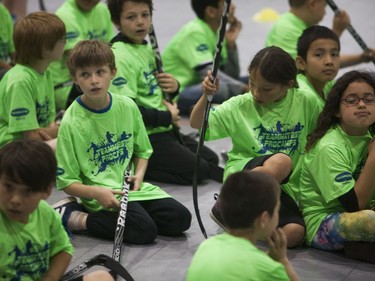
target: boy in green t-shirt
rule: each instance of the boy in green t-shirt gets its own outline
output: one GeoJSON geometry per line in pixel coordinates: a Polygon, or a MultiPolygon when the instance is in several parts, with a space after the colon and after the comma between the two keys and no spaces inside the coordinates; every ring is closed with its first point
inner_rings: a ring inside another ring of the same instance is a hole
{"type": "Polygon", "coordinates": [[[80,197],[83,204],[78,204],[74,196],[64,199],[54,205],[61,214],[69,229],[73,232],[84,232],[92,236],[110,240],[114,239],[125,171],[134,162],[134,174],[129,179],[134,185],[130,193],[125,226],[124,241],[136,244],[145,244],[153,242],[158,234],[169,236],[180,235],[190,227],[191,217],[189,210],[158,187],[143,181],[144,176],[152,149],[143,122],[142,117],[136,105],[130,98],[109,93],[108,88],[116,73],[114,54],[108,44],[98,40],[83,40],[71,50],[67,63],[74,82],[84,93],[74,101],[65,114],[61,122],[56,152],[58,163],[57,188],[70,195],[80,197]]]}
{"type": "MultiPolygon", "coordinates": [[[[281,16],[273,26],[267,37],[265,45],[268,46],[276,46],[280,47],[289,53],[294,59],[296,56],[296,51],[297,41],[305,28],[318,24],[324,17],[327,4],[325,0],[289,0],[290,10],[281,16]]],[[[340,60],[340,67],[345,67],[354,65],[365,62],[369,62],[373,60],[375,54],[375,50],[371,49],[370,52],[366,52],[350,55],[341,55],[340,60]]],[[[339,14],[335,14],[333,21],[332,30],[340,37],[346,27],[350,24],[350,20],[349,16],[345,11],[341,10],[339,14]]]]}
{"type": "MultiPolygon", "coordinates": [[[[74,250],[69,238],[62,225],[60,216],[54,210],[45,200],[49,197],[55,179],[56,169],[56,160],[53,151],[45,143],[35,140],[16,140],[0,148],[0,233],[1,237],[0,244],[1,251],[0,260],[0,275],[2,280],[59,280],[67,268],[73,254],[74,250]]],[[[93,280],[113,281],[112,276],[105,271],[97,271],[82,277],[74,278],[75,281],[82,280],[86,281],[93,280]]]]}
{"type": "Polygon", "coordinates": [[[16,65],[9,70],[0,82],[0,147],[7,143],[19,138],[29,138],[43,140],[49,143],[54,149],[56,141],[58,127],[55,121],[55,104],[53,92],[53,85],[52,78],[48,69],[48,65],[53,61],[60,59],[65,45],[65,35],[66,35],[64,23],[55,15],[44,12],[36,12],[30,14],[16,23],[14,31],[14,42],[16,50],[15,60],[16,65]]]}
{"type": "Polygon", "coordinates": [[[0,81],[6,71],[10,69],[14,61],[15,49],[13,41],[13,23],[11,15],[4,5],[0,2],[0,27],[1,25],[0,34],[0,81]]]}
{"type": "Polygon", "coordinates": [[[69,51],[81,40],[92,39],[98,39],[108,43],[113,36],[113,27],[108,10],[105,4],[100,2],[100,0],[86,1],[88,0],[67,0],[56,10],[56,14],[65,24],[67,32],[66,45],[64,49],[63,57],[59,60],[51,64],[50,69],[52,74],[55,91],[55,99],[57,111],[66,109],[81,93],[73,84],[69,71],[66,66],[66,62],[69,51]]]}
{"type": "MultiPolygon", "coordinates": [[[[193,173],[197,143],[193,138],[181,134],[178,128],[179,112],[176,103],[167,102],[163,97],[163,93],[171,95],[179,94],[179,83],[170,73],[158,73],[156,68],[155,57],[151,47],[145,40],[151,26],[153,5],[151,0],[134,1],[130,0],[109,0],[108,5],[113,21],[120,31],[111,41],[117,67],[117,72],[110,88],[112,92],[132,98],[139,107],[154,151],[149,161],[145,177],[148,180],[184,185],[192,184],[193,173]]],[[[202,153],[202,160],[199,168],[198,181],[209,178],[222,182],[223,169],[218,166],[219,159],[215,152],[204,146],[202,153]]]]}
{"type": "Polygon", "coordinates": [[[248,172],[238,172],[229,176],[221,189],[220,196],[223,218],[228,229],[227,233],[216,235],[201,243],[193,257],[187,273],[187,281],[217,281],[234,280],[238,281],[255,280],[290,280],[294,281],[299,279],[287,257],[286,238],[282,230],[277,228],[279,217],[280,199],[280,188],[276,180],[272,176],[259,172],[252,171],[248,172]],[[269,249],[268,254],[257,248],[256,244],[258,240],[268,239],[269,249]]]}
{"type": "Polygon", "coordinates": [[[309,91],[313,91],[318,96],[319,96],[323,106],[328,94],[334,83],[334,79],[339,71],[340,59],[340,41],[336,34],[330,29],[323,26],[316,25],[306,28],[298,39],[296,63],[300,73],[298,74],[297,79],[300,88],[309,91]]]}
{"type": "MultiPolygon", "coordinates": [[[[192,108],[202,95],[200,84],[207,72],[212,66],[213,59],[216,49],[219,28],[223,12],[224,4],[224,0],[192,0],[191,5],[197,17],[183,26],[167,45],[162,55],[164,67],[165,71],[174,75],[180,84],[180,94],[178,97],[178,107],[182,114],[188,115],[192,108]]],[[[221,103],[231,97],[248,91],[247,79],[240,79],[240,73],[238,53],[236,42],[238,36],[242,28],[242,24],[234,15],[235,7],[232,2],[230,9],[230,13],[228,18],[229,26],[226,34],[221,55],[219,75],[221,79],[221,87],[217,94],[212,101],[215,103],[221,103]]]]}

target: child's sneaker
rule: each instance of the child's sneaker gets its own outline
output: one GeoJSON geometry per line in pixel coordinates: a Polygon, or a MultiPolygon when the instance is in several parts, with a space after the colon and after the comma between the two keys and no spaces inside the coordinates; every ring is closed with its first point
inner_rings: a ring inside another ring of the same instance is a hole
{"type": "Polygon", "coordinates": [[[72,231],[69,229],[68,224],[69,219],[73,211],[82,211],[82,208],[75,197],[70,196],[60,200],[51,206],[61,215],[62,219],[62,223],[66,231],[72,240],[74,239],[72,231]]]}
{"type": "Polygon", "coordinates": [[[220,199],[218,198],[218,194],[215,194],[216,203],[215,204],[212,208],[210,212],[210,217],[222,228],[226,231],[227,231],[227,228],[225,226],[221,213],[220,199]]]}

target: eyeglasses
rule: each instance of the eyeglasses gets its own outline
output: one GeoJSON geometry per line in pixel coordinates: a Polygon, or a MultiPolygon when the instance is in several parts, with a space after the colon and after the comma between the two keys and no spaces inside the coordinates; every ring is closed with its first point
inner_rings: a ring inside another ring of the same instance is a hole
{"type": "Polygon", "coordinates": [[[339,100],[345,104],[345,105],[350,106],[354,106],[358,104],[361,100],[366,104],[374,104],[375,102],[375,95],[369,94],[361,98],[356,95],[351,95],[343,99],[339,100]]]}

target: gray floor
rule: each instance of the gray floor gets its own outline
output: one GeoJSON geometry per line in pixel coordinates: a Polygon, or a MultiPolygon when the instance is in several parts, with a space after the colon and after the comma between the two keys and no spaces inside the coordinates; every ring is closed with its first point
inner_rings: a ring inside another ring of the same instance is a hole
{"type": "MultiPolygon", "coordinates": [[[[122,264],[128,269],[135,280],[156,280],[171,281],[184,280],[186,271],[192,256],[203,238],[194,215],[191,227],[183,237],[178,238],[158,237],[154,244],[145,246],[124,245],[122,264]]],[[[292,263],[302,280],[357,280],[375,280],[375,266],[347,259],[340,253],[330,253],[307,248],[300,248],[293,250],[289,250],[288,255],[292,263]]],[[[240,52],[242,73],[246,74],[247,65],[256,52],[263,47],[265,36],[273,23],[255,22],[252,17],[263,8],[271,8],[281,13],[288,9],[287,0],[254,1],[246,0],[233,0],[237,7],[236,14],[243,24],[243,28],[238,41],[238,47],[240,52]]],[[[194,16],[190,6],[190,1],[184,0],[154,0],[154,23],[160,47],[162,51],[167,42],[180,27],[194,16]]],[[[371,0],[352,1],[348,0],[336,0],[338,5],[349,12],[352,20],[352,24],[369,46],[375,47],[375,22],[372,17],[375,16],[375,2],[371,0]]],[[[76,250],[71,268],[99,253],[111,255],[113,243],[83,236],[76,236],[74,243],[76,250]]],[[[200,212],[209,237],[220,232],[222,230],[210,219],[208,213],[214,202],[213,194],[219,190],[220,185],[212,181],[208,181],[199,187],[200,212]]],[[[164,189],[185,205],[193,212],[192,196],[191,187],[185,187],[160,184],[164,189]]],[[[361,50],[349,33],[345,32],[342,37],[342,53],[353,53],[361,50]]],[[[218,152],[222,149],[226,149],[230,145],[229,140],[210,142],[206,144],[218,152]]],[[[44,0],[48,10],[53,11],[61,4],[63,0],[44,0]]],[[[322,25],[331,26],[332,13],[328,6],[327,13],[322,25]]],[[[48,201],[52,203],[63,197],[64,193],[55,191],[48,201]]],[[[29,11],[34,11],[38,9],[38,2],[34,0],[29,0],[29,11]]],[[[182,120],[181,125],[184,132],[191,132],[187,120],[182,120]]],[[[365,68],[375,72],[374,64],[364,64],[357,67],[365,68]]],[[[340,71],[340,74],[348,70],[348,68],[340,71]]]]}

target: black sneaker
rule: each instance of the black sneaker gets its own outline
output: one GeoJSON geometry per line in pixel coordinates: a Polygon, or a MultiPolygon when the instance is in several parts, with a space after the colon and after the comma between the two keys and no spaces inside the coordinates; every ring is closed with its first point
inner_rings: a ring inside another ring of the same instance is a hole
{"type": "Polygon", "coordinates": [[[68,221],[72,212],[75,211],[82,211],[82,208],[75,197],[70,196],[60,200],[51,206],[61,215],[62,219],[62,223],[66,231],[71,238],[73,238],[72,232],[70,230],[68,226],[68,221]]]}
{"type": "Polygon", "coordinates": [[[227,229],[224,223],[221,213],[220,201],[217,194],[214,195],[216,202],[212,208],[210,212],[210,217],[222,228],[226,231],[227,231],[227,229]]]}
{"type": "Polygon", "coordinates": [[[228,150],[221,150],[220,153],[223,159],[223,160],[225,164],[228,160],[229,159],[228,154],[228,150]]]}

